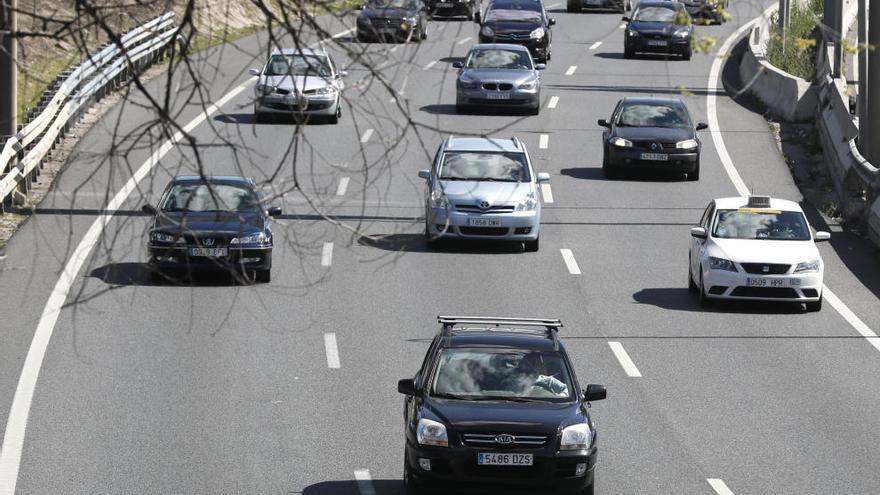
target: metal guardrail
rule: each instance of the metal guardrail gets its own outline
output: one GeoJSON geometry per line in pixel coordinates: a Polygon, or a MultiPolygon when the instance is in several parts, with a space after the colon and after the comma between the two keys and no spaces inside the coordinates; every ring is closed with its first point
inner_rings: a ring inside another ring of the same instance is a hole
{"type": "Polygon", "coordinates": [[[168,44],[175,39],[176,27],[173,13],[169,12],[159,16],[121,36],[119,44],[113,43],[105,45],[67,73],[57,86],[44,93],[45,106],[14,136],[8,138],[0,153],[0,204],[6,205],[15,194],[24,194],[20,189],[23,184],[26,193],[29,181],[35,178],[43,161],[64,133],[76,123],[91,103],[101,98],[117,85],[152,63],[164,57],[168,44]]]}

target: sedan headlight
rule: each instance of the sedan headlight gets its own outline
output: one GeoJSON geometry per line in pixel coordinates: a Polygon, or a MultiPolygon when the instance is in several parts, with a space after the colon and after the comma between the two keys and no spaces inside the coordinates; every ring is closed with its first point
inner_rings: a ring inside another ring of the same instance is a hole
{"type": "Polygon", "coordinates": [[[820,264],[820,260],[812,260],[810,261],[802,262],[797,265],[793,273],[818,272],[820,264]]]}
{"type": "Polygon", "coordinates": [[[258,233],[250,234],[245,236],[237,237],[230,240],[230,245],[253,244],[263,244],[268,242],[268,235],[264,232],[260,232],[258,233]]]}
{"type": "Polygon", "coordinates": [[[490,37],[494,37],[495,35],[494,30],[489,26],[487,25],[482,27],[481,33],[483,36],[490,37]]]}
{"type": "Polygon", "coordinates": [[[537,81],[538,80],[534,79],[519,84],[518,89],[527,90],[533,90],[537,87],[537,81]]]}
{"type": "Polygon", "coordinates": [[[441,423],[423,417],[419,422],[417,428],[417,440],[420,445],[428,445],[448,447],[448,440],[446,427],[441,423]]]}
{"type": "Polygon", "coordinates": [[[569,426],[563,429],[560,445],[560,450],[584,450],[590,448],[592,441],[593,433],[588,424],[582,423],[569,426]]]}
{"type": "Polygon", "coordinates": [[[690,33],[688,29],[682,29],[677,31],[672,35],[676,38],[684,38],[688,37],[690,33]]]}
{"type": "Polygon", "coordinates": [[[171,234],[160,232],[151,232],[150,237],[151,241],[161,243],[174,243],[179,241],[183,242],[182,238],[180,239],[176,236],[171,234]]]}
{"type": "Polygon", "coordinates": [[[529,192],[517,205],[515,209],[517,211],[532,211],[536,209],[538,202],[535,192],[529,192]]]}
{"type": "Polygon", "coordinates": [[[639,33],[637,31],[630,29],[627,30],[627,35],[630,37],[638,37],[639,35],[639,33]]]}
{"type": "Polygon", "coordinates": [[[260,83],[259,82],[256,86],[256,91],[260,93],[266,94],[271,93],[275,90],[274,86],[260,83]]]}
{"type": "Polygon", "coordinates": [[[734,272],[738,271],[734,263],[727,259],[709,256],[709,265],[710,269],[717,270],[722,270],[734,272]]]}
{"type": "Polygon", "coordinates": [[[532,39],[538,40],[543,38],[545,35],[545,30],[543,27],[539,27],[532,31],[529,36],[532,39]]]}
{"type": "Polygon", "coordinates": [[[337,89],[334,85],[328,85],[323,87],[307,91],[305,91],[305,94],[325,95],[332,94],[336,93],[337,89]]]}
{"type": "Polygon", "coordinates": [[[440,190],[433,190],[430,195],[430,201],[431,207],[436,208],[448,208],[449,204],[448,200],[445,194],[440,190]]]}
{"type": "Polygon", "coordinates": [[[474,79],[467,74],[462,72],[462,75],[458,77],[458,82],[461,87],[469,89],[474,89],[478,84],[478,80],[474,79]]]}
{"type": "Polygon", "coordinates": [[[615,137],[609,140],[610,144],[611,144],[618,147],[632,147],[632,142],[626,139],[618,137],[615,137]]]}
{"type": "Polygon", "coordinates": [[[698,147],[698,142],[694,139],[689,139],[687,140],[680,141],[676,143],[676,149],[693,149],[698,147]]]}

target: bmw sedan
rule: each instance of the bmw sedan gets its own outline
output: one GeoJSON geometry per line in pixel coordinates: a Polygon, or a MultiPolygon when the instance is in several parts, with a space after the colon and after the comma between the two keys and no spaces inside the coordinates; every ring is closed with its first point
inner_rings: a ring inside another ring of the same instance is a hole
{"type": "Polygon", "coordinates": [[[598,124],[606,128],[603,134],[603,171],[606,177],[615,179],[623,169],[639,169],[648,171],[686,175],[687,179],[693,181],[699,180],[701,141],[697,132],[708,127],[704,122],[694,125],[687,108],[681,100],[676,98],[636,97],[627,97],[619,101],[613,112],[610,120],[599,119],[598,124]]]}
{"type": "Polygon", "coordinates": [[[254,89],[254,115],[257,122],[261,121],[267,114],[322,117],[335,124],[341,115],[341,101],[340,94],[344,87],[342,78],[346,75],[346,71],[339,71],[331,57],[322,49],[299,48],[275,50],[262,70],[258,69],[251,69],[250,74],[258,76],[254,89]]]}
{"type": "Polygon", "coordinates": [[[659,0],[643,0],[638,5],[631,18],[624,16],[623,20],[627,23],[624,36],[624,58],[633,58],[636,53],[648,53],[680,56],[685,60],[690,60],[692,56],[692,49],[691,42],[693,34],[692,20],[683,3],[675,1],[659,0]]]}
{"type": "Polygon", "coordinates": [[[279,207],[264,208],[252,179],[234,176],[180,176],[173,179],[162,195],[157,207],[145,204],[142,211],[153,216],[147,247],[152,273],[158,277],[164,277],[166,272],[173,270],[193,271],[203,269],[223,270],[243,273],[259,282],[270,282],[273,236],[268,217],[282,214],[279,207]]]}
{"type": "Polygon", "coordinates": [[[527,47],[536,61],[546,63],[551,57],[551,47],[552,35],[550,27],[555,25],[555,20],[547,16],[543,2],[539,0],[492,0],[481,19],[482,23],[479,33],[479,39],[481,43],[509,43],[520,44],[527,47]]]}
{"type": "Polygon", "coordinates": [[[397,41],[421,41],[427,38],[427,20],[428,10],[422,0],[368,0],[356,20],[356,35],[359,42],[380,41],[388,38],[397,41]]]}
{"type": "Polygon", "coordinates": [[[540,100],[541,80],[539,72],[545,68],[545,64],[534,64],[528,50],[521,45],[499,44],[478,44],[472,48],[463,62],[455,62],[452,66],[459,69],[456,85],[456,111],[460,113],[474,106],[494,106],[512,108],[523,108],[532,114],[538,114],[540,110],[540,100]]]}
{"type": "Polygon", "coordinates": [[[419,176],[426,180],[425,236],[428,243],[447,237],[466,239],[500,240],[524,243],[526,251],[539,251],[541,202],[538,196],[538,183],[550,181],[547,173],[538,174],[534,172],[524,144],[517,138],[506,139],[449,137],[443,141],[436,155],[433,169],[419,171],[419,176]]]}

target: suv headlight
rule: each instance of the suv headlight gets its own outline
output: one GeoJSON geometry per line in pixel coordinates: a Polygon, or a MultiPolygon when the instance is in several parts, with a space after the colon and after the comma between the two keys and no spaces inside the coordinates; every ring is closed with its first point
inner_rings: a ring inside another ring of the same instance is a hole
{"type": "Polygon", "coordinates": [[[618,137],[615,137],[609,140],[610,144],[620,147],[632,147],[632,142],[626,139],[618,137]]]}
{"type": "Polygon", "coordinates": [[[446,427],[441,423],[425,418],[419,420],[417,428],[417,440],[420,445],[428,445],[448,447],[448,440],[446,427]]]}
{"type": "Polygon", "coordinates": [[[545,31],[543,27],[539,27],[534,30],[530,33],[529,37],[536,40],[541,39],[545,36],[545,31]]]}
{"type": "Polygon", "coordinates": [[[738,271],[734,263],[727,259],[709,256],[709,265],[710,269],[717,270],[722,270],[734,272],[738,271]]]}
{"type": "Polygon", "coordinates": [[[698,142],[694,139],[689,139],[687,140],[680,141],[676,143],[676,149],[693,149],[698,147],[698,142]]]}
{"type": "Polygon", "coordinates": [[[436,208],[447,208],[450,206],[447,198],[443,191],[439,190],[433,190],[430,195],[430,203],[431,207],[436,208]]]}
{"type": "Polygon", "coordinates": [[[237,237],[230,240],[230,245],[253,244],[262,244],[268,242],[268,237],[265,232],[260,232],[258,233],[250,234],[245,236],[237,237]]]}
{"type": "Polygon", "coordinates": [[[638,37],[639,35],[640,34],[636,31],[631,29],[627,29],[627,35],[630,37],[638,37]]]}
{"type": "Polygon", "coordinates": [[[495,34],[493,29],[490,26],[486,25],[481,29],[481,33],[483,36],[490,37],[494,37],[495,34]]]}
{"type": "Polygon", "coordinates": [[[515,209],[517,211],[532,211],[536,209],[538,202],[535,192],[529,192],[517,205],[515,209]]]}
{"type": "Polygon", "coordinates": [[[793,273],[818,272],[820,264],[820,260],[812,260],[810,261],[802,262],[797,265],[793,273]]]}
{"type": "Polygon", "coordinates": [[[588,424],[582,423],[569,426],[563,429],[560,444],[560,450],[582,450],[587,449],[591,446],[593,433],[588,424]]]}
{"type": "Polygon", "coordinates": [[[690,33],[688,29],[683,29],[676,31],[673,35],[674,37],[679,38],[684,38],[688,37],[690,33]]]}

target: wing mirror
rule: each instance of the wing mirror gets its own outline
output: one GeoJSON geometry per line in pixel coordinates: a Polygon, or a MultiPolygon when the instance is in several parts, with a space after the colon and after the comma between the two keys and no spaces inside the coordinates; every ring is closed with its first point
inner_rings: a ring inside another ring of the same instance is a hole
{"type": "Polygon", "coordinates": [[[701,122],[699,123],[697,123],[696,128],[697,131],[703,130],[708,128],[708,124],[701,122]]]}
{"type": "Polygon", "coordinates": [[[588,402],[597,401],[606,399],[607,395],[606,389],[604,385],[594,384],[589,384],[584,392],[584,400],[588,402]]]}
{"type": "Polygon", "coordinates": [[[556,25],[556,21],[555,18],[549,18],[548,21],[548,26],[552,26],[556,25]]]}
{"type": "Polygon", "coordinates": [[[831,236],[832,235],[828,232],[824,231],[817,231],[815,234],[814,238],[815,242],[822,242],[830,240],[831,236]]]}
{"type": "Polygon", "coordinates": [[[282,215],[282,210],[281,208],[276,206],[272,206],[267,209],[267,214],[271,217],[277,217],[281,215],[282,215]]]}
{"type": "Polygon", "coordinates": [[[146,204],[142,206],[141,211],[146,214],[155,216],[158,213],[156,208],[150,204],[146,204]]]}
{"type": "Polygon", "coordinates": [[[260,69],[259,69],[252,68],[248,70],[248,73],[253,76],[259,76],[261,73],[260,69]]]}
{"type": "Polygon", "coordinates": [[[546,64],[542,63],[537,63],[539,64],[535,64],[535,70],[545,70],[546,68],[546,64]]]}
{"type": "Polygon", "coordinates": [[[598,119],[597,123],[598,125],[604,127],[609,128],[611,127],[609,123],[608,123],[606,119],[598,119]]]}
{"type": "Polygon", "coordinates": [[[426,169],[421,169],[423,170],[419,170],[418,175],[421,178],[426,180],[430,178],[430,170],[426,169]]]}
{"type": "Polygon", "coordinates": [[[476,24],[480,24],[481,22],[481,15],[479,12],[475,12],[473,18],[474,16],[474,21],[476,24]]]}
{"type": "Polygon", "coordinates": [[[701,227],[694,227],[690,229],[690,233],[692,237],[696,238],[705,239],[707,238],[707,232],[705,228],[701,227]]]}
{"type": "Polygon", "coordinates": [[[623,16],[622,19],[623,21],[629,23],[627,22],[631,22],[631,19],[627,16],[623,16]]]}
{"type": "Polygon", "coordinates": [[[551,177],[549,173],[543,172],[537,173],[536,180],[538,183],[542,183],[549,182],[551,177]]]}
{"type": "Polygon", "coordinates": [[[405,395],[413,396],[418,395],[418,391],[416,387],[414,379],[402,379],[398,381],[398,392],[405,395]]]}
{"type": "Polygon", "coordinates": [[[452,63],[452,67],[455,68],[459,69],[463,68],[463,62],[459,61],[456,61],[452,63]]]}

